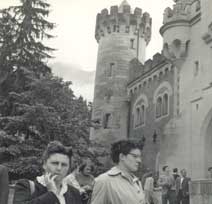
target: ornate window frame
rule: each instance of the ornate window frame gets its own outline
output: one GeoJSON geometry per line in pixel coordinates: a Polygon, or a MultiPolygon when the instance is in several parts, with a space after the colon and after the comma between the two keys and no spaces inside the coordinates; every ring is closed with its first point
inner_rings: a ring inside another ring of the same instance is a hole
{"type": "Polygon", "coordinates": [[[167,81],[163,81],[165,82],[162,82],[156,90],[155,90],[153,98],[153,102],[155,105],[155,119],[158,120],[162,119],[163,118],[168,116],[169,115],[170,107],[170,97],[173,93],[172,88],[169,82],[167,81]],[[160,105],[161,103],[160,111],[160,115],[158,112],[158,102],[159,98],[161,100],[160,105]],[[166,89],[161,93],[160,94],[161,89],[166,89]]]}
{"type": "Polygon", "coordinates": [[[141,126],[145,126],[146,118],[146,110],[148,106],[148,100],[146,95],[142,94],[137,98],[137,100],[135,102],[133,109],[133,114],[134,118],[133,125],[135,129],[141,127],[141,126]],[[139,105],[138,103],[142,100],[142,101],[139,105]]]}

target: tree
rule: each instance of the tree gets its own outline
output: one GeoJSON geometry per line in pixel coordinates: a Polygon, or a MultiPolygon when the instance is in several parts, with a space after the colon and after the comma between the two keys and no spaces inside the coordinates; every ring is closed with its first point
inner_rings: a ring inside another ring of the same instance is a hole
{"type": "Polygon", "coordinates": [[[50,5],[44,0],[21,0],[22,5],[18,6],[11,7],[8,9],[14,13],[14,18],[16,21],[15,34],[14,38],[15,58],[14,62],[18,67],[22,66],[32,70],[40,76],[41,72],[44,75],[51,72],[50,68],[46,63],[48,59],[52,57],[49,53],[55,50],[55,49],[45,46],[42,42],[44,38],[48,39],[54,37],[50,34],[46,32],[49,30],[53,30],[55,24],[50,22],[45,19],[49,14],[49,9],[50,5]]]}
{"type": "Polygon", "coordinates": [[[51,39],[52,35],[47,34],[47,30],[52,29],[54,24],[48,22],[45,18],[49,13],[49,4],[42,0],[21,0],[21,5],[8,8],[0,11],[0,73],[4,73],[0,77],[0,158],[3,163],[9,167],[11,180],[23,177],[33,178],[41,172],[41,162],[40,158],[43,150],[47,143],[52,140],[60,140],[65,144],[71,146],[77,154],[82,156],[87,154],[87,147],[89,140],[90,111],[85,100],[81,97],[77,98],[74,94],[70,87],[71,82],[66,82],[52,74],[50,68],[47,63],[49,58],[51,58],[50,52],[55,50],[44,45],[42,40],[46,37],[51,39]]]}

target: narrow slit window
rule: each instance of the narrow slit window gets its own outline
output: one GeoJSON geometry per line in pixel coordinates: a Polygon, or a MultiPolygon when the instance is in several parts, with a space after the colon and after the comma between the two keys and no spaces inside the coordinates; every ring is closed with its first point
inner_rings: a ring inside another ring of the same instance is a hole
{"type": "Polygon", "coordinates": [[[135,39],[130,39],[130,47],[131,49],[135,49],[135,44],[134,46],[135,42],[135,39]]]}
{"type": "Polygon", "coordinates": [[[194,75],[195,77],[198,76],[199,72],[199,61],[195,61],[194,66],[194,75]]]}
{"type": "Polygon", "coordinates": [[[145,106],[143,104],[141,107],[141,124],[142,126],[145,122],[145,106]]]}
{"type": "Polygon", "coordinates": [[[116,25],[113,25],[113,32],[116,32],[116,25]]]}
{"type": "Polygon", "coordinates": [[[112,77],[115,64],[116,63],[110,63],[108,73],[108,77],[112,77]]]}
{"type": "Polygon", "coordinates": [[[137,127],[140,123],[141,116],[140,115],[140,108],[138,108],[140,107],[136,108],[136,115],[135,126],[137,127]]]}
{"type": "Polygon", "coordinates": [[[164,94],[163,99],[163,115],[168,115],[168,94],[164,94]]]}
{"type": "Polygon", "coordinates": [[[162,114],[162,98],[160,97],[157,98],[156,109],[156,118],[160,118],[162,114]]]}

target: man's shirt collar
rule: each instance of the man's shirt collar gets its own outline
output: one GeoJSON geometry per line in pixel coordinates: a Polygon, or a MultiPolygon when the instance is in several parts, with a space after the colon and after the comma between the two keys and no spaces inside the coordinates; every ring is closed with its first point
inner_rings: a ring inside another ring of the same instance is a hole
{"type": "Polygon", "coordinates": [[[131,176],[127,174],[120,169],[116,166],[112,168],[108,171],[108,175],[111,176],[115,176],[120,175],[129,181],[133,183],[138,182],[139,180],[135,175],[131,175],[131,176]]]}

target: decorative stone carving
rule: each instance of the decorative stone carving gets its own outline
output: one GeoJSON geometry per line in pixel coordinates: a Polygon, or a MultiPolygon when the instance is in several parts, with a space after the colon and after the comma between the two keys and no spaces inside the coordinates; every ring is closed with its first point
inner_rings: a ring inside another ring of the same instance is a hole
{"type": "Polygon", "coordinates": [[[201,7],[200,1],[198,0],[196,4],[196,11],[199,11],[201,7]]]}
{"type": "Polygon", "coordinates": [[[211,22],[208,27],[208,31],[202,36],[202,38],[205,42],[207,44],[211,46],[212,49],[212,22],[211,22]]]}
{"type": "Polygon", "coordinates": [[[180,41],[182,40],[176,39],[170,44],[170,45],[166,43],[164,45],[162,52],[165,57],[171,60],[180,59],[182,59],[186,57],[188,52],[189,40],[185,42],[180,41]]]}
{"type": "Polygon", "coordinates": [[[167,7],[164,12],[165,17],[168,17],[169,18],[173,16],[173,10],[169,7],[167,7]]]}

